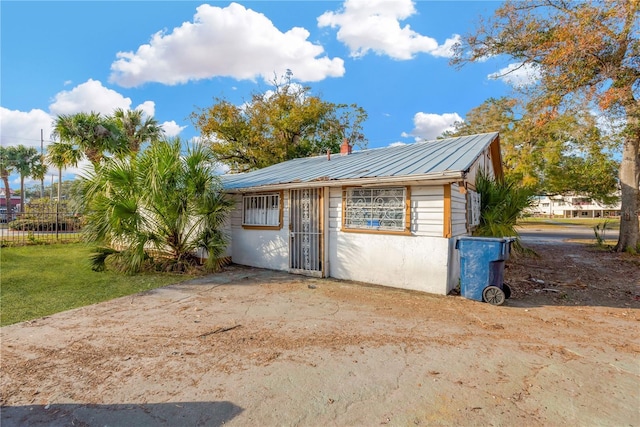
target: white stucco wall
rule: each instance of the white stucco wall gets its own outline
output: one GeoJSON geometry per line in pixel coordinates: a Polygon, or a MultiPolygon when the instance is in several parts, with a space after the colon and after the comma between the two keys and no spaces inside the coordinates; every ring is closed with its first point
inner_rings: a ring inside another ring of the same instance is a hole
{"type": "MultiPolygon", "coordinates": [[[[355,233],[342,231],[342,188],[327,188],[329,196],[325,212],[329,218],[325,238],[326,257],[325,274],[330,277],[440,294],[446,294],[458,284],[459,269],[454,239],[443,238],[444,224],[444,186],[417,186],[411,188],[411,235],[393,235],[373,233],[355,233]]],[[[284,197],[283,227],[279,230],[242,229],[242,196],[235,195],[236,207],[231,215],[229,230],[232,239],[231,254],[233,262],[244,265],[285,271],[289,271],[289,194],[285,190],[284,197]]],[[[452,208],[455,201],[458,213],[456,223],[462,222],[461,204],[463,195],[458,196],[458,188],[452,189],[452,208]]]]}
{"type": "Polygon", "coordinates": [[[273,231],[269,230],[253,230],[233,229],[233,238],[232,261],[235,263],[255,267],[279,270],[288,270],[289,260],[289,247],[288,230],[273,231]]]}
{"type": "Polygon", "coordinates": [[[255,267],[287,271],[289,267],[289,226],[288,203],[288,192],[284,191],[283,227],[278,230],[246,229],[242,227],[242,195],[235,195],[236,208],[232,211],[230,221],[231,251],[232,262],[243,265],[255,267]]]}
{"type": "Polygon", "coordinates": [[[345,232],[341,230],[342,202],[342,188],[334,188],[330,189],[329,216],[329,264],[328,275],[336,278],[428,292],[436,294],[447,294],[457,282],[457,278],[451,278],[449,274],[455,274],[456,268],[448,264],[454,249],[449,239],[443,237],[444,223],[444,186],[411,186],[411,235],[393,235],[373,233],[359,233],[345,232]]]}
{"type": "Polygon", "coordinates": [[[331,234],[329,276],[341,279],[352,280],[394,287],[423,291],[438,294],[446,294],[448,285],[449,239],[423,236],[404,236],[337,232],[331,234]]]}
{"type": "Polygon", "coordinates": [[[446,292],[447,294],[459,285],[460,276],[461,272],[460,261],[460,256],[459,252],[455,247],[457,237],[449,239],[448,251],[449,257],[447,289],[446,292]]]}

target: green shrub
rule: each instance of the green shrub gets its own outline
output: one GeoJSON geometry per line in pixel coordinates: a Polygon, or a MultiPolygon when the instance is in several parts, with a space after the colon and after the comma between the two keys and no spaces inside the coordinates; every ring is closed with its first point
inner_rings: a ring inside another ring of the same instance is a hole
{"type": "Polygon", "coordinates": [[[125,159],[108,159],[92,172],[82,179],[81,206],[86,218],[85,237],[99,246],[92,258],[92,268],[96,271],[105,271],[107,259],[116,270],[132,274],[145,270],[150,263],[164,271],[186,271],[201,261],[199,255],[205,251],[208,255],[203,266],[210,271],[217,271],[228,261],[224,255],[228,237],[223,233],[223,225],[234,203],[224,195],[219,177],[215,173],[215,159],[209,147],[201,144],[190,145],[184,151],[180,139],[168,141],[159,141],[137,154],[125,159]]]}
{"type": "Polygon", "coordinates": [[[480,173],[476,181],[476,188],[481,198],[481,207],[480,224],[473,234],[477,236],[496,237],[517,237],[513,248],[519,252],[525,251],[519,240],[519,235],[515,227],[518,219],[523,215],[523,211],[533,203],[533,193],[528,189],[521,187],[516,183],[503,180],[497,180],[480,173]]]}
{"type": "Polygon", "coordinates": [[[593,227],[594,232],[596,240],[596,243],[598,247],[603,247],[605,246],[606,236],[606,231],[608,228],[609,222],[610,221],[606,220],[602,223],[600,223],[594,226],[593,227]]]}
{"type": "Polygon", "coordinates": [[[46,232],[65,231],[76,231],[80,229],[81,225],[80,219],[75,217],[64,217],[60,218],[56,221],[55,215],[48,215],[42,218],[34,217],[29,218],[29,217],[12,221],[8,225],[9,229],[20,231],[46,232]]]}

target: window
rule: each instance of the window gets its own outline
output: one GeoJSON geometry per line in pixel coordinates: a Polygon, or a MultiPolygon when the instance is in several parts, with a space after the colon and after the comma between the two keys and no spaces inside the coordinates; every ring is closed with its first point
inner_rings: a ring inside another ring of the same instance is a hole
{"type": "Polygon", "coordinates": [[[408,208],[408,193],[405,187],[389,187],[387,188],[345,188],[344,193],[343,228],[347,230],[365,230],[399,232],[408,232],[409,227],[408,208]]]}
{"type": "Polygon", "coordinates": [[[261,227],[273,227],[277,228],[281,227],[281,193],[268,193],[270,194],[247,195],[243,196],[243,218],[242,225],[250,227],[254,226],[261,227]]]}
{"type": "Polygon", "coordinates": [[[469,226],[473,228],[479,226],[480,222],[481,212],[481,195],[474,191],[468,189],[468,218],[469,226]]]}

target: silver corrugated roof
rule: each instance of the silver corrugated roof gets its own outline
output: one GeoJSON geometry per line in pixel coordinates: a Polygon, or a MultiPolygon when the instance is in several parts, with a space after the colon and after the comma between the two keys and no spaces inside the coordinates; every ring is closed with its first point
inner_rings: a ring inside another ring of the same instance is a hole
{"type": "Polygon", "coordinates": [[[240,174],[228,174],[221,177],[225,189],[230,191],[259,187],[309,183],[322,181],[326,185],[349,180],[375,178],[380,179],[406,177],[410,179],[420,178],[425,179],[432,175],[434,180],[440,175],[466,172],[494,139],[498,137],[498,133],[487,133],[475,135],[414,143],[359,151],[354,151],[349,155],[332,154],[329,161],[326,155],[313,157],[294,159],[254,171],[240,174]]]}

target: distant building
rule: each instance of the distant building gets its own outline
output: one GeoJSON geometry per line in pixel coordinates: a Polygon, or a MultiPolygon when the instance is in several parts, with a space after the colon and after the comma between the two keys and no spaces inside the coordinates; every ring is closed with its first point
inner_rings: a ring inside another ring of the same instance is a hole
{"type": "Polygon", "coordinates": [[[533,216],[542,217],[577,218],[602,218],[619,217],[621,211],[620,202],[610,205],[604,205],[597,202],[588,197],[582,195],[568,196],[550,196],[544,195],[535,197],[534,205],[526,211],[533,216]]]}
{"type": "MultiPolygon", "coordinates": [[[[13,208],[20,205],[21,201],[21,199],[19,195],[13,195],[12,193],[11,198],[11,204],[12,208],[13,208]]],[[[0,207],[2,207],[6,208],[7,206],[7,200],[5,195],[4,194],[0,194],[0,207]]]]}

